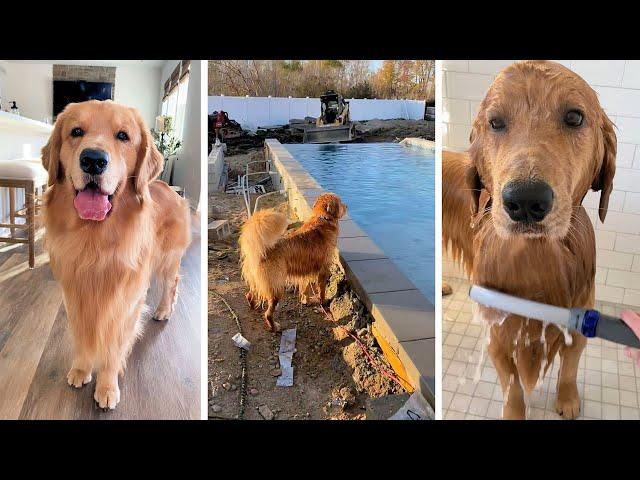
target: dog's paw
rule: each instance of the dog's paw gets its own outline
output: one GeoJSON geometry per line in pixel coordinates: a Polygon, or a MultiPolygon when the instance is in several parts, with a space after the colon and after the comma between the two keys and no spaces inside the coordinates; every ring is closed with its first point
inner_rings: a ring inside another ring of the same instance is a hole
{"type": "Polygon", "coordinates": [[[558,394],[557,395],[555,408],[557,413],[565,419],[573,419],[577,418],[580,412],[580,399],[577,387],[574,383],[573,385],[566,384],[558,386],[558,394]]]}
{"type": "Polygon", "coordinates": [[[279,323],[275,321],[270,321],[266,320],[265,323],[266,329],[271,332],[276,333],[281,331],[281,327],[279,323]]]}
{"type": "Polygon", "coordinates": [[[76,368],[72,368],[68,373],[67,377],[67,381],[69,385],[76,388],[80,388],[84,385],[90,383],[92,379],[92,375],[90,371],[88,372],[76,368]]]}
{"type": "Polygon", "coordinates": [[[94,393],[94,399],[99,407],[104,410],[113,410],[120,401],[120,391],[118,385],[107,384],[97,387],[94,393]]]}
{"type": "Polygon", "coordinates": [[[453,289],[452,288],[448,283],[443,281],[442,286],[442,295],[449,295],[453,293],[453,289]]]}
{"type": "Polygon", "coordinates": [[[154,313],[152,317],[154,320],[159,321],[165,321],[169,320],[170,317],[172,313],[173,313],[171,308],[167,308],[165,307],[159,306],[154,313]]]}

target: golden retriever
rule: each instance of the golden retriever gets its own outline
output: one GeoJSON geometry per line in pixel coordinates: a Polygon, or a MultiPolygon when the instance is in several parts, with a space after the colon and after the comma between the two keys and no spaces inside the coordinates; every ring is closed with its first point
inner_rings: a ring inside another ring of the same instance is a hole
{"type": "Polygon", "coordinates": [[[188,204],[164,183],[155,179],[163,168],[163,157],[155,146],[150,132],[137,110],[108,101],[90,101],[68,105],[58,117],[48,143],[42,148],[42,162],[50,175],[44,201],[45,244],[54,276],[62,285],[66,310],[74,342],[74,359],[67,377],[69,385],[79,388],[91,381],[93,369],[97,372],[94,399],[102,409],[114,409],[120,400],[118,375],[123,373],[127,357],[140,331],[141,315],[153,272],[163,288],[161,299],[153,316],[157,320],[167,320],[172,313],[176,298],[181,257],[190,243],[190,217],[188,204]]]}
{"type": "Polygon", "coordinates": [[[264,315],[267,330],[278,331],[281,327],[273,319],[275,309],[286,288],[290,286],[296,286],[301,293],[301,302],[305,304],[314,282],[319,288],[318,299],[322,306],[325,301],[325,291],[331,265],[336,247],[339,230],[339,219],[346,213],[346,207],[337,195],[329,192],[319,196],[313,207],[312,215],[300,228],[285,235],[288,224],[287,216],[272,209],[263,210],[256,213],[243,225],[239,241],[241,255],[242,275],[249,287],[246,298],[251,308],[255,309],[260,303],[267,302],[267,308],[264,315]]]}
{"type": "MultiPolygon", "coordinates": [[[[605,219],[615,171],[616,139],[612,123],[600,106],[596,93],[581,77],[555,62],[526,61],[507,66],[496,78],[481,104],[473,125],[468,154],[443,152],[443,243],[451,248],[454,258],[462,260],[474,283],[533,300],[564,307],[592,308],[595,300],[595,237],[591,221],[581,204],[589,189],[600,191],[599,218],[605,219]]],[[[543,323],[512,315],[503,322],[491,324],[489,354],[498,373],[505,398],[503,418],[522,419],[526,416],[524,399],[542,378],[559,352],[560,364],[555,408],[565,418],[574,418],[579,415],[580,401],[576,380],[579,360],[587,339],[576,332],[569,334],[551,325],[543,329],[543,323]]]]}

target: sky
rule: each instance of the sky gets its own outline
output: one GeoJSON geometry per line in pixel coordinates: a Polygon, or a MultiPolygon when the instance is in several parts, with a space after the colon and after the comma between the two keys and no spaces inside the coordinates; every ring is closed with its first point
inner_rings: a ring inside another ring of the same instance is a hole
{"type": "Polygon", "coordinates": [[[382,65],[383,61],[381,60],[370,60],[370,65],[369,67],[372,72],[374,72],[378,70],[382,65]]]}

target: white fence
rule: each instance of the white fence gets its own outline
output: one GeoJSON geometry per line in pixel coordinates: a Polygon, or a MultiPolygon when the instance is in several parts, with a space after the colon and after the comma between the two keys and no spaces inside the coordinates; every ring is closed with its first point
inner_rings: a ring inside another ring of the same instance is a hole
{"type": "MultiPolygon", "coordinates": [[[[257,127],[288,124],[289,120],[293,118],[316,117],[320,114],[320,98],[251,97],[225,96],[208,96],[208,113],[215,111],[224,110],[245,129],[255,131],[257,127]]],[[[348,99],[351,119],[356,121],[378,119],[410,119],[416,120],[424,118],[425,101],[415,100],[357,99],[348,99]]]]}

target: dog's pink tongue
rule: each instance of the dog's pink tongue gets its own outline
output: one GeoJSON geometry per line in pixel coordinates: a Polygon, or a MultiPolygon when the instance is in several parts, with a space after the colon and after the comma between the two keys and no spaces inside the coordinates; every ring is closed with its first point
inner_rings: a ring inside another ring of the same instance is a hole
{"type": "Polygon", "coordinates": [[[87,188],[77,194],[74,200],[74,205],[81,219],[88,220],[100,221],[104,219],[111,208],[111,204],[108,199],[108,196],[97,191],[91,188],[87,188]]]}

